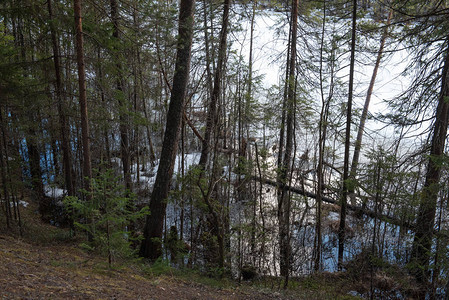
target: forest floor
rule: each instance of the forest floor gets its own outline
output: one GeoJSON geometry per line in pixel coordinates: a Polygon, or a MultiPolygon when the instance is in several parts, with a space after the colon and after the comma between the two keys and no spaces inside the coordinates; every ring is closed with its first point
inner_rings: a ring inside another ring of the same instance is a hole
{"type": "Polygon", "coordinates": [[[5,299],[268,299],[279,298],[274,294],[258,292],[231,287],[227,288],[219,288],[185,280],[170,275],[148,276],[138,269],[131,267],[125,267],[118,269],[110,269],[97,257],[90,255],[76,247],[57,245],[38,246],[0,234],[0,275],[0,298],[5,299]]]}
{"type": "Polygon", "coordinates": [[[241,283],[228,279],[218,280],[199,275],[190,271],[175,270],[170,267],[161,272],[141,262],[123,263],[110,268],[105,258],[93,253],[83,250],[78,246],[79,242],[70,237],[68,231],[38,221],[39,217],[33,209],[28,209],[23,213],[24,225],[24,235],[20,237],[6,230],[4,220],[0,216],[0,299],[7,299],[263,299],[357,299],[349,295],[348,285],[343,276],[328,274],[319,278],[292,281],[288,290],[278,289],[278,282],[267,280],[241,283]]]}

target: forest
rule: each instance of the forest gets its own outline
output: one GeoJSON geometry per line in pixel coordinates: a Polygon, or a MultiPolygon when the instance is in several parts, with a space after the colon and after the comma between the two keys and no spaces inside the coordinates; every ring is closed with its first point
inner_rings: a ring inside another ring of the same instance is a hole
{"type": "Polygon", "coordinates": [[[292,287],[297,279],[343,274],[355,282],[352,296],[373,299],[449,299],[449,155],[449,1],[445,0],[239,0],[162,0],[4,0],[0,2],[0,239],[11,236],[18,241],[33,235],[31,229],[37,221],[65,231],[67,236],[59,243],[76,243],[86,252],[99,254],[111,267],[129,259],[144,264],[194,270],[207,277],[238,281],[277,280],[279,289],[292,287]]]}

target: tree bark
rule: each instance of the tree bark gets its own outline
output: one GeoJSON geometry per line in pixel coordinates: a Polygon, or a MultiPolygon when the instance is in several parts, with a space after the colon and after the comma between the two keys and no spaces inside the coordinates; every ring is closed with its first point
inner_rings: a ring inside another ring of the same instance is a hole
{"type": "MultiPolygon", "coordinates": [[[[116,94],[118,99],[119,111],[119,123],[121,156],[125,186],[128,194],[132,191],[132,187],[130,167],[130,162],[129,139],[128,130],[129,128],[127,114],[128,109],[124,99],[123,88],[123,83],[122,66],[120,60],[121,58],[118,52],[117,46],[114,46],[115,59],[117,60],[116,67],[117,71],[116,80],[116,94]]],[[[119,21],[118,4],[116,0],[110,0],[111,12],[111,19],[113,26],[113,31],[112,35],[115,43],[118,43],[120,38],[119,29],[119,21]]]]}
{"type": "MultiPolygon", "coordinates": [[[[385,44],[388,34],[388,26],[392,18],[393,10],[390,10],[387,19],[387,21],[382,34],[380,44],[370,82],[367,92],[363,109],[360,119],[357,136],[356,138],[353,156],[351,166],[350,175],[350,179],[355,183],[355,179],[357,171],[364,130],[371,98],[373,92],[374,86],[376,80],[377,74],[383,54],[385,44]]],[[[351,204],[355,206],[354,190],[355,192],[355,184],[350,184],[348,192],[351,198],[351,204]]]]}
{"type": "MultiPolygon", "coordinates": [[[[222,90],[221,85],[222,76],[224,69],[224,65],[226,58],[226,53],[227,39],[229,20],[229,13],[231,4],[231,0],[225,0],[223,6],[222,29],[221,27],[219,50],[216,69],[215,69],[213,87],[211,97],[208,108],[205,133],[202,142],[202,150],[198,166],[201,170],[198,182],[200,184],[201,180],[205,175],[206,169],[210,154],[213,133],[217,130],[219,98],[222,90]]],[[[215,187],[214,180],[215,173],[212,170],[209,182],[209,186],[207,191],[201,190],[205,202],[211,216],[212,225],[210,229],[211,233],[216,236],[218,244],[218,268],[224,268],[224,225],[216,208],[211,199],[212,189],[215,187]]]]}
{"type": "MultiPolygon", "coordinates": [[[[208,95],[212,95],[213,91],[213,82],[212,77],[210,51],[211,51],[210,46],[208,29],[209,31],[207,6],[206,4],[210,1],[203,1],[203,16],[204,38],[205,55],[206,73],[206,79],[208,95]]],[[[211,5],[213,4],[208,4],[211,5]]]]}
{"type": "Polygon", "coordinates": [[[6,168],[8,155],[7,150],[7,143],[5,126],[6,126],[3,120],[3,112],[0,104],[0,131],[2,135],[0,142],[0,170],[2,186],[3,193],[2,198],[4,198],[4,203],[5,205],[4,210],[6,218],[6,224],[8,229],[11,228],[10,224],[12,219],[11,204],[7,182],[7,178],[11,179],[9,172],[7,172],[6,168]]]}
{"type": "Polygon", "coordinates": [[[288,72],[286,114],[286,142],[284,155],[280,173],[281,194],[279,198],[279,204],[278,216],[279,222],[280,256],[280,275],[285,277],[284,288],[287,288],[290,270],[290,256],[291,252],[290,237],[290,215],[291,201],[289,192],[287,188],[287,182],[291,170],[293,146],[294,124],[294,120],[296,104],[296,53],[297,31],[298,9],[298,0],[292,0],[291,23],[291,35],[290,52],[288,72]]]}
{"type": "Polygon", "coordinates": [[[82,142],[83,154],[83,163],[84,187],[87,192],[86,199],[89,202],[91,198],[90,193],[90,181],[92,177],[90,145],[89,125],[87,101],[86,86],[85,73],[84,50],[83,32],[82,25],[81,4],[82,0],[74,0],[74,9],[76,36],[76,52],[77,60],[78,78],[79,100],[81,119],[82,142]]]}
{"type": "MultiPolygon", "coordinates": [[[[417,224],[412,248],[411,261],[412,272],[420,285],[423,294],[420,296],[425,296],[430,273],[430,268],[429,264],[432,251],[432,243],[438,195],[440,188],[440,178],[447,132],[449,115],[449,45],[446,50],[444,63],[441,80],[441,91],[439,96],[432,136],[430,153],[425,182],[421,196],[416,225],[417,224]]],[[[445,42],[447,44],[449,40],[449,36],[445,42]]]]}
{"type": "MultiPolygon", "coordinates": [[[[26,143],[28,151],[28,156],[30,168],[31,177],[32,181],[32,186],[35,196],[39,203],[39,211],[42,217],[46,212],[47,206],[44,200],[44,188],[42,180],[42,170],[40,164],[40,153],[39,148],[37,142],[36,132],[32,125],[29,131],[26,139],[26,143]]],[[[34,117],[30,116],[30,120],[31,124],[36,124],[36,121],[34,117]]]]}
{"type": "Polygon", "coordinates": [[[147,217],[144,232],[144,239],[141,244],[140,255],[154,261],[162,255],[162,247],[161,243],[163,228],[163,224],[166,211],[166,201],[170,187],[180,132],[184,102],[189,75],[192,40],[193,36],[194,12],[195,0],[181,0],[180,9],[176,63],[171,95],[160,161],[155,183],[149,205],[151,214],[147,217]]]}
{"type": "Polygon", "coordinates": [[[338,235],[338,269],[341,270],[343,261],[344,248],[346,233],[346,219],[347,199],[349,187],[351,184],[349,181],[349,155],[352,114],[353,91],[354,79],[355,46],[356,38],[357,0],[353,0],[351,44],[349,79],[349,85],[347,109],[346,127],[345,140],[344,163],[343,180],[342,189],[341,204],[340,219],[338,235]]]}
{"type": "MultiPolygon", "coordinates": [[[[250,22],[250,47],[249,51],[248,72],[248,84],[247,93],[245,99],[245,104],[243,118],[243,127],[246,132],[246,139],[249,140],[249,128],[250,124],[249,119],[250,109],[252,97],[253,75],[252,77],[253,69],[253,48],[254,32],[255,20],[256,12],[257,0],[255,0],[252,5],[252,12],[250,22]]],[[[252,266],[255,267],[256,265],[257,254],[256,251],[256,245],[257,219],[257,186],[255,183],[254,188],[254,195],[252,200],[253,206],[253,212],[251,226],[251,246],[252,266]]],[[[256,157],[256,161],[258,161],[257,155],[258,155],[257,147],[257,143],[255,143],[256,157]]],[[[247,184],[241,186],[247,190],[247,184]]],[[[242,182],[246,183],[246,179],[242,182]]]]}
{"type": "Polygon", "coordinates": [[[209,156],[212,133],[216,128],[216,124],[218,120],[217,109],[218,111],[218,103],[221,90],[221,83],[222,73],[224,68],[224,64],[226,57],[227,33],[228,33],[229,13],[230,4],[231,0],[225,0],[224,4],[223,13],[222,27],[220,35],[220,41],[218,58],[217,65],[214,76],[214,83],[210,102],[209,103],[206,122],[206,127],[203,141],[202,142],[202,149],[200,158],[199,165],[204,171],[206,166],[209,156]]]}
{"type": "MultiPolygon", "coordinates": [[[[326,21],[326,0],[323,1],[323,15],[320,51],[320,82],[321,108],[319,126],[319,135],[318,146],[319,150],[318,157],[317,175],[316,206],[315,243],[314,271],[318,272],[321,268],[321,259],[322,237],[321,229],[322,215],[322,196],[324,184],[324,150],[326,142],[327,126],[327,120],[331,95],[331,92],[326,101],[324,93],[323,78],[323,65],[324,41],[326,21]]],[[[333,78],[331,76],[331,91],[332,91],[333,78]]]]}
{"type": "Polygon", "coordinates": [[[59,118],[59,123],[61,138],[61,143],[63,154],[63,165],[65,181],[65,186],[67,190],[67,194],[70,196],[74,195],[74,185],[72,173],[71,152],[66,115],[64,111],[64,104],[62,78],[60,64],[59,45],[53,20],[52,0],[48,0],[47,3],[49,18],[50,30],[52,42],[53,58],[55,73],[55,81],[57,103],[57,107],[59,118]]]}

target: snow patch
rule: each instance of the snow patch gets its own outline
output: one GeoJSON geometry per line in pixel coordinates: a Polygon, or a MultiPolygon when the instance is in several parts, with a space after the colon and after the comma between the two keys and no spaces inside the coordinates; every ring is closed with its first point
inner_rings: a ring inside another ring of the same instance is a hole
{"type": "MultiPolygon", "coordinates": [[[[29,203],[23,200],[19,200],[18,204],[24,206],[22,207],[26,207],[30,204],[29,203]]],[[[10,206],[13,207],[14,207],[14,203],[12,202],[10,202],[10,206]]]]}
{"type": "Polygon", "coordinates": [[[331,211],[330,213],[329,211],[328,218],[331,221],[338,221],[340,220],[340,216],[339,213],[331,211]]]}
{"type": "Polygon", "coordinates": [[[63,189],[57,187],[45,185],[44,187],[44,191],[46,196],[52,198],[61,198],[67,194],[67,191],[63,189]]]}

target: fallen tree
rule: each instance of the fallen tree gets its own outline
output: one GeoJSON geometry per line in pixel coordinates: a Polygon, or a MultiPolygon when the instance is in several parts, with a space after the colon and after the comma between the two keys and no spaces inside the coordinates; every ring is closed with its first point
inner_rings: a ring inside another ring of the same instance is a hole
{"type": "MultiPolygon", "coordinates": [[[[381,220],[394,225],[401,226],[407,229],[414,230],[415,224],[401,220],[396,217],[384,214],[374,212],[374,211],[355,205],[347,204],[347,209],[367,216],[381,220]]],[[[290,191],[296,194],[302,195],[311,198],[316,199],[317,195],[314,193],[303,189],[298,187],[286,186],[285,188],[290,191]]],[[[252,176],[252,180],[253,180],[276,187],[278,186],[276,181],[267,178],[263,178],[258,176],[252,176]]],[[[339,205],[339,201],[326,196],[322,196],[321,198],[323,202],[332,204],[339,205]]]]}

